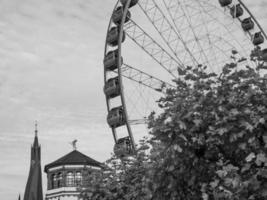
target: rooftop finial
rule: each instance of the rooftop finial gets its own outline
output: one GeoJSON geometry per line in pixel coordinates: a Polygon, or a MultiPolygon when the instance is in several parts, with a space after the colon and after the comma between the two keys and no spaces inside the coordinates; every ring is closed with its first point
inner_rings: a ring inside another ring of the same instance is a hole
{"type": "Polygon", "coordinates": [[[35,136],[37,136],[38,130],[38,123],[36,119],[35,124],[35,136]]]}
{"type": "Polygon", "coordinates": [[[71,142],[70,141],[71,146],[72,144],[73,150],[77,150],[77,141],[79,140],[76,139],[71,142]]]}

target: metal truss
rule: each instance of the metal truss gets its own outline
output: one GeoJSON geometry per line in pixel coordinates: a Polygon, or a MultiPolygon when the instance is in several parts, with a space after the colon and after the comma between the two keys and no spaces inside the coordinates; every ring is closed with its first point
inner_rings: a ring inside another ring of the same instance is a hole
{"type": "Polygon", "coordinates": [[[148,34],[138,25],[132,20],[131,20],[126,24],[124,26],[124,30],[125,30],[128,37],[130,38],[141,48],[151,57],[159,64],[170,74],[175,78],[177,78],[178,74],[177,73],[177,69],[178,67],[184,70],[184,66],[179,62],[167,51],[160,45],[148,34]]]}
{"type": "Polygon", "coordinates": [[[153,76],[140,70],[133,67],[127,64],[123,64],[121,68],[121,75],[124,77],[137,83],[152,89],[158,92],[160,92],[164,93],[164,90],[160,90],[163,86],[167,88],[174,88],[175,86],[171,84],[161,80],[160,79],[153,76]]]}
{"type": "Polygon", "coordinates": [[[148,119],[146,118],[141,119],[129,120],[129,123],[132,125],[146,124],[148,123],[148,119]]]}
{"type": "MultiPolygon", "coordinates": [[[[202,47],[199,41],[199,39],[195,30],[195,27],[192,25],[190,17],[186,11],[186,7],[185,9],[180,2],[176,0],[163,0],[164,4],[168,11],[170,16],[171,17],[174,24],[176,28],[180,35],[179,28],[177,22],[177,20],[175,20],[175,16],[176,18],[178,8],[180,8],[181,9],[183,13],[183,17],[187,24],[188,24],[188,28],[190,29],[192,34],[193,34],[194,41],[195,41],[197,45],[196,45],[200,50],[201,53],[204,57],[206,62],[208,63],[208,57],[202,47]]],[[[203,24],[204,26],[202,27],[207,27],[203,24]]],[[[201,12],[198,14],[201,15],[201,12]]],[[[184,42],[187,43],[187,42],[188,41],[184,42]]]]}
{"type": "MultiPolygon", "coordinates": [[[[138,4],[141,9],[147,17],[148,19],[153,25],[164,41],[179,61],[180,63],[184,64],[180,58],[179,53],[178,55],[177,51],[179,47],[183,47],[186,52],[191,58],[194,63],[194,64],[198,64],[198,61],[189,49],[186,44],[177,30],[177,27],[174,27],[157,4],[154,0],[140,0],[138,4]]],[[[169,12],[170,18],[171,16],[169,12]]]]}

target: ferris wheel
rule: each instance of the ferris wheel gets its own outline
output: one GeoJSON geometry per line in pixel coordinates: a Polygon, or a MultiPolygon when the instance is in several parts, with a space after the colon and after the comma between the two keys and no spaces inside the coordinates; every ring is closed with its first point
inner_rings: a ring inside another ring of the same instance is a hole
{"type": "Polygon", "coordinates": [[[173,81],[179,77],[179,69],[184,69],[189,66],[205,65],[210,72],[220,72],[224,64],[231,61],[231,55],[233,51],[237,54],[240,63],[248,62],[251,51],[255,46],[260,48],[263,57],[267,58],[267,51],[264,42],[267,36],[257,20],[241,0],[118,0],[113,11],[109,24],[106,39],[104,57],[104,79],[105,83],[104,90],[108,110],[107,121],[112,131],[115,143],[114,151],[117,156],[127,156],[135,153],[135,136],[146,130],[146,117],[153,111],[159,111],[156,101],[165,94],[164,88],[175,87],[173,81]]]}

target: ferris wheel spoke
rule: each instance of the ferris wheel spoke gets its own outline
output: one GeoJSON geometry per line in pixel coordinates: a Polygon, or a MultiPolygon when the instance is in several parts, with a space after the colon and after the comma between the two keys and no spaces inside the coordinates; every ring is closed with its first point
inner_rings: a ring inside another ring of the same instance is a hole
{"type": "MultiPolygon", "coordinates": [[[[209,50],[212,52],[213,56],[215,59],[216,64],[219,65],[218,63],[217,56],[215,52],[215,49],[213,45],[211,44],[213,43],[209,34],[211,32],[213,32],[209,27],[204,25],[207,37],[206,36],[207,40],[208,38],[209,50]]],[[[201,16],[202,22],[205,22],[203,12],[205,12],[206,9],[205,8],[198,0],[197,3],[198,1],[198,6],[202,9],[201,16]]]]}
{"type": "Polygon", "coordinates": [[[177,79],[177,68],[185,69],[181,62],[180,64],[172,55],[171,55],[160,45],[147,33],[138,25],[132,20],[130,20],[126,25],[125,23],[124,30],[125,30],[128,37],[130,38],[143,50],[159,64],[172,76],[177,79]]]}
{"type": "Polygon", "coordinates": [[[142,85],[154,90],[158,92],[160,92],[165,93],[161,89],[163,86],[169,88],[174,88],[175,86],[151,75],[133,67],[127,64],[123,64],[123,65],[121,68],[121,70],[122,76],[135,82],[142,85]]]}
{"type": "MultiPolygon", "coordinates": [[[[245,52],[247,51],[244,49],[246,47],[242,44],[241,44],[234,34],[233,34],[231,30],[229,30],[229,28],[220,22],[217,23],[220,23],[225,29],[225,31],[226,29],[228,33],[232,38],[232,40],[236,41],[234,42],[238,42],[237,43],[244,53],[245,52]]],[[[213,16],[208,13],[208,14],[210,17],[211,18],[215,19],[213,16]]],[[[231,41],[227,41],[227,42],[231,42],[231,41]]],[[[219,36],[222,37],[223,39],[223,36],[219,36]]]]}
{"type": "MultiPolygon", "coordinates": [[[[207,15],[212,19],[216,21],[217,21],[218,24],[225,28],[225,29],[229,35],[232,39],[233,40],[237,43],[240,49],[242,49],[243,52],[246,52],[245,45],[242,43],[241,45],[241,41],[233,34],[233,30],[231,30],[229,29],[229,25],[236,26],[236,28],[238,28],[240,27],[236,24],[234,19],[232,17],[232,23],[227,25],[224,24],[220,21],[215,18],[217,17],[215,17],[208,12],[207,11],[207,15]]],[[[253,19],[256,23],[259,29],[262,30],[261,26],[260,25],[257,21],[252,14],[241,0],[238,0],[239,2],[242,6],[248,12],[249,16],[253,18],[253,19]]],[[[214,5],[210,3],[206,2],[204,4],[212,9],[215,9],[219,11],[217,12],[224,13],[214,5]]],[[[248,34],[251,41],[251,35],[248,31],[248,34]]],[[[236,19],[240,22],[242,21],[238,18],[236,19]]],[[[225,37],[225,35],[224,35],[220,37],[225,37]]],[[[266,35],[264,32],[263,30],[263,34],[266,35]]],[[[229,17],[230,18],[231,18],[230,14],[229,17]]],[[[227,41],[230,42],[232,41],[227,41]]],[[[236,29],[235,31],[237,31],[236,29]]]]}
{"type": "Polygon", "coordinates": [[[129,120],[129,122],[131,125],[135,125],[146,124],[148,123],[148,119],[147,118],[143,118],[141,119],[137,119],[129,120]]]}
{"type": "MultiPolygon", "coordinates": [[[[209,61],[208,57],[203,49],[203,48],[200,43],[194,26],[192,24],[190,19],[188,15],[189,12],[185,6],[178,1],[176,0],[168,0],[168,2],[167,4],[167,0],[163,0],[165,6],[169,12],[174,24],[175,24],[177,30],[179,33],[179,29],[178,27],[176,19],[175,21],[175,16],[177,11],[180,8],[183,13],[184,19],[185,19],[187,24],[189,25],[189,29],[192,34],[193,34],[194,40],[196,42],[197,46],[200,50],[202,55],[207,63],[209,62],[209,61]]],[[[199,13],[199,14],[200,15],[202,12],[199,13]]],[[[203,25],[204,26],[205,26],[204,22],[203,25]]]]}
{"type": "Polygon", "coordinates": [[[190,51],[185,42],[184,42],[174,26],[171,23],[168,19],[155,1],[156,0],[142,0],[144,1],[139,1],[138,5],[151,23],[172,52],[179,61],[181,63],[183,63],[180,59],[179,55],[177,53],[177,49],[179,46],[183,46],[186,51],[190,56],[194,64],[198,64],[197,60],[194,56],[190,51]]]}

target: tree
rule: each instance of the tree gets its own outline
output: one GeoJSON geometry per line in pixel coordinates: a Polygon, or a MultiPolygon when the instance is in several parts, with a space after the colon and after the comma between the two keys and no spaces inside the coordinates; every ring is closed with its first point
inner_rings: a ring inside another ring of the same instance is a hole
{"type": "Polygon", "coordinates": [[[87,186],[86,190],[82,190],[81,197],[84,200],[133,200],[138,199],[147,200],[151,199],[152,194],[150,189],[153,185],[150,178],[152,166],[147,153],[145,153],[149,147],[148,148],[147,142],[143,141],[137,151],[137,155],[134,157],[121,159],[114,156],[106,162],[106,168],[100,173],[92,174],[88,177],[87,186]]]}
{"type": "Polygon", "coordinates": [[[233,62],[224,66],[220,74],[208,73],[204,67],[200,65],[195,68],[187,67],[181,74],[180,79],[176,80],[177,89],[167,89],[167,96],[159,100],[159,106],[165,110],[158,118],[153,113],[150,117],[151,134],[154,136],[153,140],[159,141],[161,145],[167,147],[159,153],[163,161],[158,165],[154,179],[158,185],[154,193],[158,194],[155,199],[181,199],[185,200],[202,199],[267,199],[266,189],[267,167],[267,157],[266,153],[267,143],[267,77],[260,74],[260,70],[265,68],[259,61],[260,49],[256,49],[252,54],[252,58],[258,65],[256,69],[246,66],[240,69],[238,63],[244,61],[236,59],[237,52],[233,52],[233,62]]]}
{"type": "Polygon", "coordinates": [[[200,65],[194,68],[188,67],[184,70],[179,70],[180,78],[175,81],[177,87],[173,89],[166,89],[166,96],[159,100],[158,104],[164,111],[158,115],[152,113],[149,117],[149,127],[152,138],[142,144],[136,157],[122,162],[115,162],[113,158],[109,163],[110,167],[108,172],[101,176],[93,187],[94,194],[90,198],[94,200],[101,199],[111,200],[115,199],[170,200],[245,200],[249,199],[254,200],[267,199],[267,85],[267,77],[260,73],[266,68],[261,58],[261,51],[258,47],[251,53],[251,59],[257,67],[241,66],[245,59],[237,58],[238,52],[232,51],[233,62],[225,65],[219,74],[208,72],[205,66],[200,65]],[[148,146],[153,147],[146,154],[148,146]]]}

